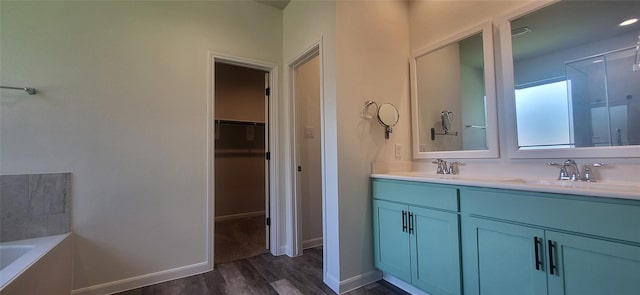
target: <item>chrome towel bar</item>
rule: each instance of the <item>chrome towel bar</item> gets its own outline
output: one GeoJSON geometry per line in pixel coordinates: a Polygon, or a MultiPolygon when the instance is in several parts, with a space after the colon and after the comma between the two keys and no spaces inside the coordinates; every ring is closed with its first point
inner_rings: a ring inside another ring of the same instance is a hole
{"type": "Polygon", "coordinates": [[[37,91],[35,88],[27,87],[16,87],[4,86],[0,86],[0,88],[5,89],[22,90],[26,92],[30,95],[33,95],[37,93],[37,91]]]}

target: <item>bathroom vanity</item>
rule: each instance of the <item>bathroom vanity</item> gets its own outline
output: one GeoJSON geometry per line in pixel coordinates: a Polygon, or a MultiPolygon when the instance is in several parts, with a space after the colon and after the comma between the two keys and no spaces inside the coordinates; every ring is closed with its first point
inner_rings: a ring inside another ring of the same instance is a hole
{"type": "MultiPolygon", "coordinates": [[[[389,278],[401,280],[430,294],[640,294],[640,185],[569,180],[593,180],[590,168],[606,165],[594,161],[604,158],[623,158],[635,165],[640,157],[640,112],[640,87],[640,44],[637,27],[631,26],[640,16],[640,1],[534,1],[504,15],[461,31],[453,32],[442,39],[416,48],[410,57],[412,140],[414,167],[425,167],[421,161],[435,161],[437,174],[413,172],[372,175],[374,263],[389,278]],[[575,161],[567,160],[561,165],[559,178],[565,180],[458,176],[456,166],[446,162],[469,158],[467,171],[483,176],[491,169],[477,168],[482,164],[496,164],[501,174],[534,175],[529,159],[562,160],[568,158],[582,159],[586,172],[581,175],[575,161]],[[503,107],[498,108],[498,96],[503,107]],[[493,158],[503,159],[492,163],[493,158]]],[[[621,179],[638,182],[634,170],[621,179]]]]}
{"type": "Polygon", "coordinates": [[[483,178],[467,178],[456,176],[422,175],[418,173],[397,173],[393,174],[372,174],[372,183],[375,266],[381,271],[433,295],[442,294],[637,294],[640,287],[640,190],[634,186],[513,179],[483,178]]]}

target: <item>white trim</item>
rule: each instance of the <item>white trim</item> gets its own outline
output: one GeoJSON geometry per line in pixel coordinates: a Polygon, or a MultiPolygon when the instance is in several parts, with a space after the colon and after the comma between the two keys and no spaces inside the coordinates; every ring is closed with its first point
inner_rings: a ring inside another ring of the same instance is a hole
{"type": "Polygon", "coordinates": [[[215,254],[214,249],[215,245],[214,241],[215,233],[215,222],[212,217],[215,217],[215,186],[214,182],[215,174],[215,129],[212,122],[215,118],[215,106],[214,102],[215,90],[215,57],[213,51],[208,51],[207,98],[206,123],[207,153],[206,157],[207,161],[206,170],[207,196],[206,231],[207,235],[206,240],[207,245],[206,250],[207,252],[205,256],[207,261],[208,269],[213,270],[215,264],[214,262],[215,254]]]}
{"type": "Polygon", "coordinates": [[[323,238],[321,237],[317,238],[316,238],[305,240],[302,243],[302,245],[303,249],[306,249],[318,247],[323,245],[323,238]]]}
{"type": "Polygon", "coordinates": [[[397,278],[391,275],[385,273],[382,278],[389,283],[413,295],[429,295],[429,294],[408,283],[397,278]]]}
{"type": "Polygon", "coordinates": [[[323,272],[323,283],[324,283],[331,288],[334,292],[339,293],[338,291],[340,290],[340,282],[337,278],[333,276],[329,273],[327,272],[323,272]]]}
{"type": "Polygon", "coordinates": [[[78,289],[72,290],[71,294],[75,295],[94,294],[111,294],[121,292],[146,286],[186,277],[210,271],[209,263],[206,261],[198,263],[157,272],[133,277],[87,287],[78,289]]]}
{"type": "Polygon", "coordinates": [[[369,272],[354,276],[340,282],[340,294],[342,294],[359,288],[380,280],[382,277],[382,272],[375,270],[369,272]]]}
{"type": "Polygon", "coordinates": [[[281,245],[279,249],[278,248],[280,255],[281,255],[285,254],[289,252],[289,247],[286,245],[281,245]]]}
{"type": "MultiPolygon", "coordinates": [[[[266,156],[263,158],[264,170],[266,178],[264,186],[266,195],[264,201],[266,219],[264,221],[265,233],[265,249],[271,249],[271,228],[270,222],[266,221],[271,219],[269,208],[270,208],[271,202],[272,196],[270,192],[271,182],[271,177],[270,173],[271,167],[277,163],[271,162],[271,158],[266,156]]],[[[265,91],[264,96],[265,102],[264,107],[265,129],[266,133],[265,137],[266,149],[267,154],[270,155],[271,151],[269,148],[271,139],[269,129],[270,125],[274,123],[272,119],[269,106],[270,106],[271,96],[269,92],[271,85],[271,78],[269,73],[264,73],[264,87],[265,91]]]]}
{"type": "MultiPolygon", "coordinates": [[[[321,171],[323,186],[322,197],[324,205],[325,196],[324,181],[325,162],[324,147],[325,138],[324,131],[324,113],[323,111],[324,99],[322,83],[323,75],[321,46],[322,48],[322,40],[319,40],[301,52],[288,63],[288,79],[287,79],[289,94],[288,100],[289,104],[289,116],[287,129],[289,134],[287,165],[286,171],[288,171],[286,184],[287,190],[287,215],[289,228],[287,232],[287,237],[289,248],[288,255],[292,257],[302,255],[303,245],[301,231],[301,206],[300,187],[297,177],[297,173],[294,167],[297,165],[299,156],[297,148],[298,144],[297,132],[296,128],[297,124],[297,117],[296,112],[294,72],[296,68],[318,55],[320,67],[320,96],[321,156],[321,171]]],[[[326,211],[323,204],[322,212],[326,211]]]]}
{"type": "Polygon", "coordinates": [[[412,139],[413,159],[419,159],[444,158],[498,158],[499,154],[498,123],[496,83],[496,75],[494,59],[493,36],[493,28],[491,20],[488,20],[437,42],[431,44],[421,49],[414,51],[410,59],[411,91],[412,139]],[[475,34],[482,31],[483,47],[484,71],[484,76],[486,103],[485,107],[486,113],[486,134],[487,150],[479,150],[445,151],[424,152],[420,152],[418,109],[417,64],[417,58],[431,52],[475,34]]]}
{"type": "Polygon", "coordinates": [[[261,215],[265,215],[266,211],[256,211],[252,212],[248,212],[235,214],[231,214],[222,216],[216,216],[215,219],[216,222],[232,220],[247,218],[261,216],[261,215]]]}
{"type": "MultiPolygon", "coordinates": [[[[324,40],[322,36],[317,43],[319,47],[320,81],[320,90],[321,134],[322,138],[321,145],[322,162],[321,160],[322,180],[322,221],[323,243],[323,282],[329,286],[334,291],[339,290],[339,286],[338,281],[334,275],[335,274],[339,276],[339,267],[340,263],[339,250],[339,228],[337,225],[329,230],[328,220],[337,220],[338,218],[329,217],[328,202],[329,204],[328,191],[328,167],[329,156],[337,156],[337,152],[328,156],[327,149],[329,148],[326,135],[327,129],[335,121],[325,122],[326,110],[333,106],[328,106],[325,97],[325,84],[324,75],[325,71],[324,50],[324,40]],[[329,265],[337,265],[337,270],[335,266],[329,269],[329,265]],[[328,233],[331,232],[331,237],[328,233]]],[[[338,215],[338,210],[332,210],[334,214],[338,215]]],[[[332,199],[337,205],[337,197],[332,199]]],[[[337,165],[330,166],[337,169],[337,165]]],[[[334,162],[337,164],[337,157],[334,162]]]]}
{"type": "MultiPolygon", "coordinates": [[[[208,261],[213,270],[215,253],[213,240],[215,223],[215,200],[213,179],[215,166],[214,159],[214,149],[213,138],[215,138],[214,129],[210,123],[214,121],[214,99],[215,93],[214,89],[215,83],[215,62],[219,62],[238,66],[251,68],[264,71],[269,72],[270,86],[271,90],[269,104],[269,110],[271,121],[268,126],[270,135],[269,142],[269,150],[272,155],[272,159],[279,159],[278,150],[279,135],[277,118],[279,118],[278,113],[278,64],[228,55],[212,51],[209,51],[209,78],[208,82],[209,88],[209,100],[207,113],[208,147],[208,171],[209,193],[208,191],[209,210],[207,215],[208,221],[208,261]]],[[[280,181],[280,168],[275,160],[270,167],[270,189],[269,193],[271,197],[269,209],[271,220],[270,235],[271,239],[270,244],[270,250],[272,255],[282,255],[279,234],[283,225],[279,221],[279,200],[278,185],[280,181]]]]}

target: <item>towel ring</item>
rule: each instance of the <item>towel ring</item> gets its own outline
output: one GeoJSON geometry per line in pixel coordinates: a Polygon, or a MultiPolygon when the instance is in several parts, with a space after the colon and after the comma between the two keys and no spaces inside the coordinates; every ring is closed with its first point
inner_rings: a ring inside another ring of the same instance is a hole
{"type": "Polygon", "coordinates": [[[360,115],[363,119],[369,120],[373,118],[377,114],[378,110],[378,104],[374,101],[369,100],[365,102],[364,107],[360,115]],[[371,108],[372,104],[374,107],[372,112],[371,108]]]}

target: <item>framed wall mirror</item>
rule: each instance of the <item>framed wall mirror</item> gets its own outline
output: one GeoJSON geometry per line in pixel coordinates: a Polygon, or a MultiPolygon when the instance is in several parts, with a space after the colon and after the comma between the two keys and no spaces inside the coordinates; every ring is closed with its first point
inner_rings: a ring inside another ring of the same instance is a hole
{"type": "Polygon", "coordinates": [[[640,43],[640,1],[549,1],[541,4],[537,3],[515,12],[500,23],[500,48],[504,70],[504,87],[508,134],[509,155],[514,158],[591,157],[640,157],[640,71],[638,67],[638,47],[640,43]]]}
{"type": "Polygon", "coordinates": [[[496,101],[492,22],[486,22],[451,36],[444,40],[435,43],[413,53],[410,63],[412,96],[411,98],[413,159],[444,158],[498,158],[498,151],[496,101]]]}

